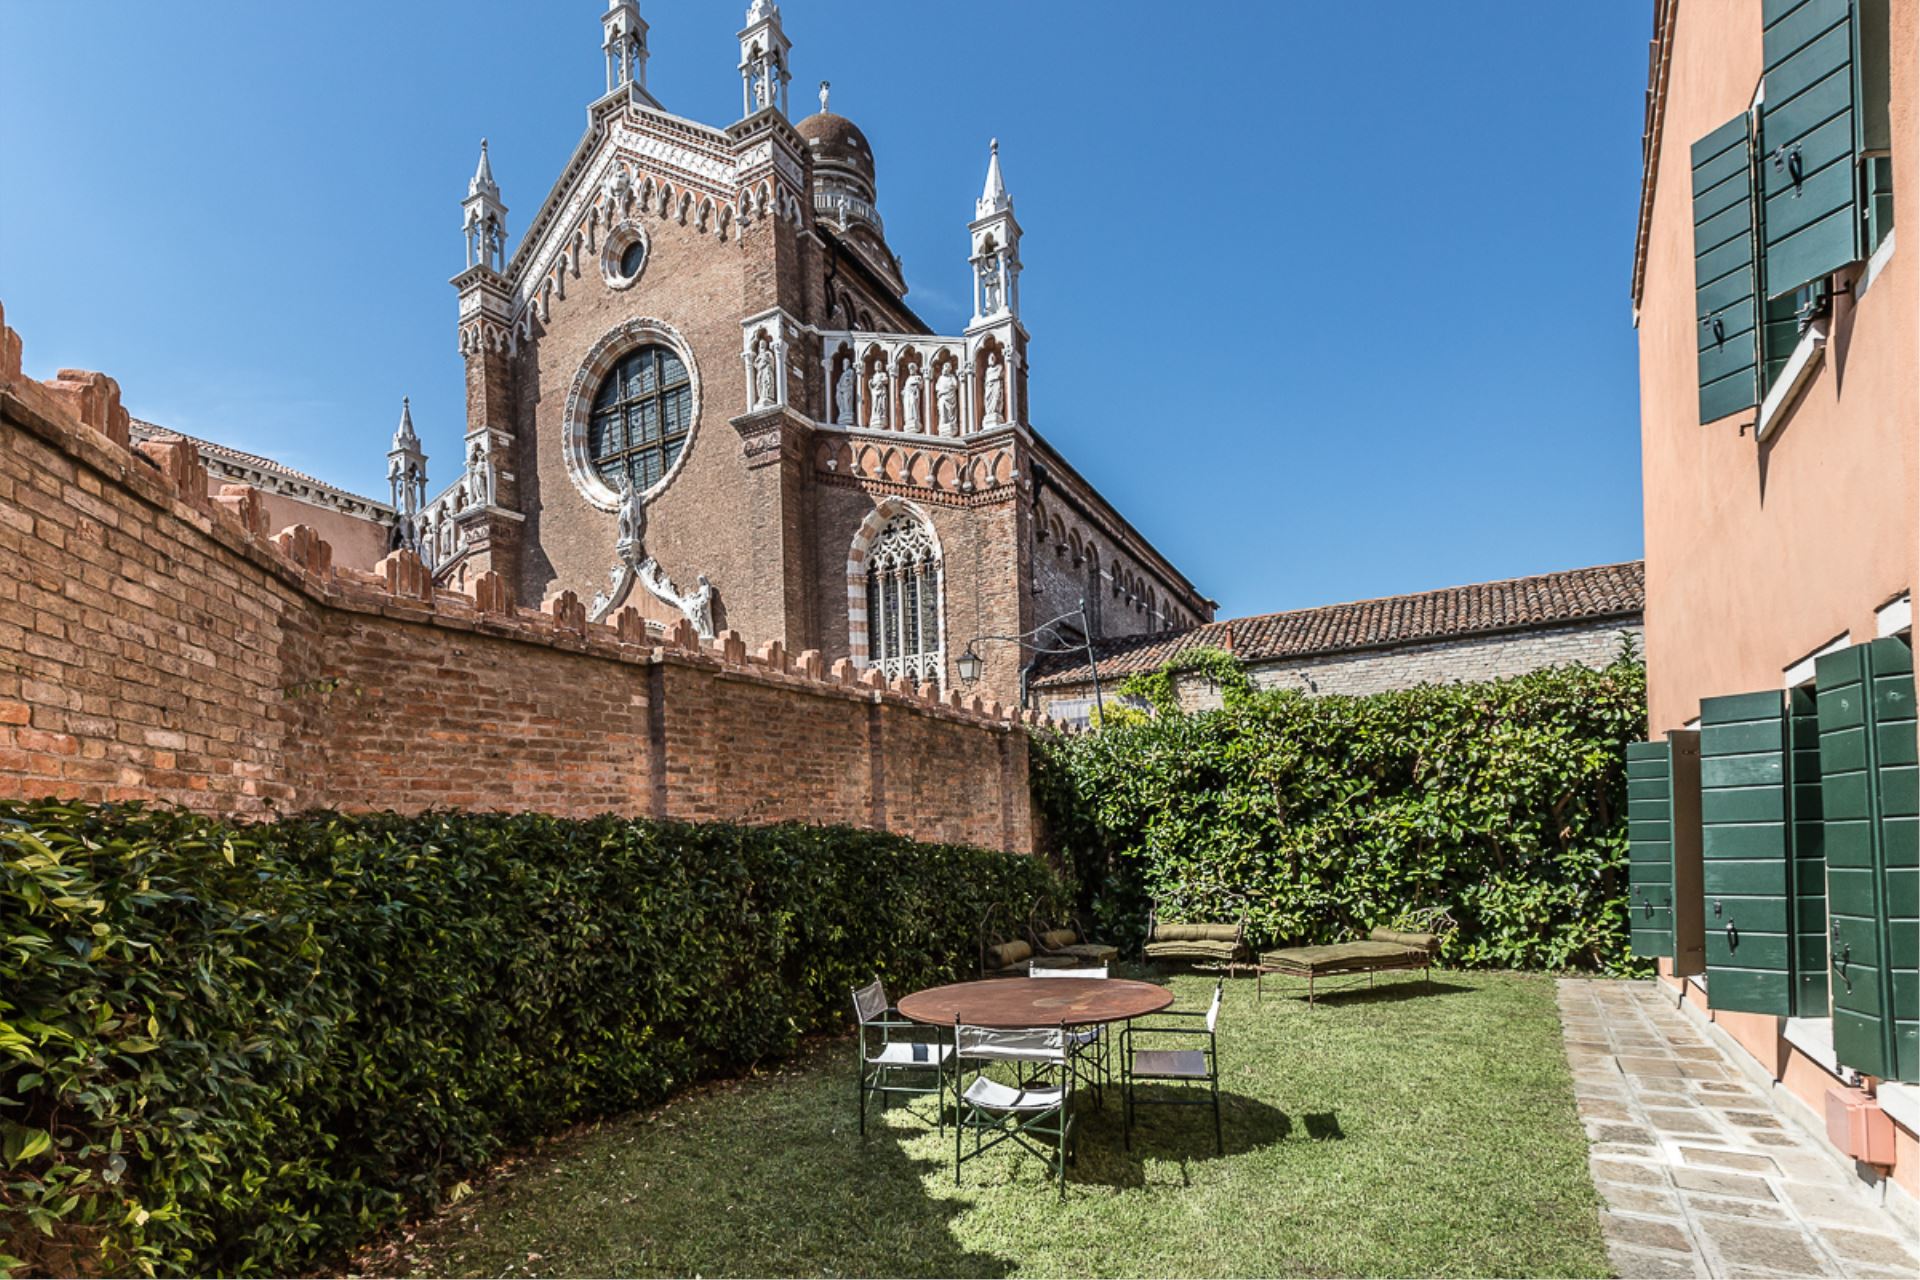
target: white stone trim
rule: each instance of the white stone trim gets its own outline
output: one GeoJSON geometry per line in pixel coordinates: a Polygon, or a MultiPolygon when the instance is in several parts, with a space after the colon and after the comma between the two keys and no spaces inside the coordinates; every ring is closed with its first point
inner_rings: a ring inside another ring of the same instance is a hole
{"type": "Polygon", "coordinates": [[[1804,1056],[1838,1079],[1843,1079],[1844,1070],[1838,1062],[1833,1043],[1833,1020],[1830,1016],[1821,1018],[1788,1017],[1782,1029],[1782,1037],[1804,1056]]]}
{"type": "Polygon", "coordinates": [[[1890,229],[1887,235],[1869,259],[1854,292],[1855,302],[1863,297],[1884,270],[1894,253],[1896,241],[1897,227],[1890,229]]]}
{"type": "Polygon", "coordinates": [[[1808,326],[1780,374],[1766,394],[1760,409],[1756,431],[1756,440],[1764,440],[1774,428],[1785,409],[1797,399],[1799,393],[1821,363],[1827,341],[1826,320],[1816,320],[1808,326]]]}
{"type": "Polygon", "coordinates": [[[1913,619],[1911,593],[1906,593],[1876,610],[1876,634],[1880,637],[1891,637],[1911,629],[1913,619]]]}
{"type": "Polygon", "coordinates": [[[609,289],[623,291],[634,286],[645,273],[652,260],[652,249],[650,238],[642,225],[635,218],[624,218],[608,231],[604,239],[600,264],[603,279],[609,289]],[[620,263],[627,249],[636,242],[642,247],[642,261],[639,269],[630,276],[621,276],[620,263]]]}
{"type": "Polygon", "coordinates": [[[1920,1086],[1891,1082],[1881,1082],[1876,1087],[1876,1096],[1883,1110],[1888,1117],[1911,1133],[1920,1134],[1920,1086]]]}
{"type": "Polygon", "coordinates": [[[673,482],[696,446],[703,405],[700,374],[691,346],[677,330],[667,322],[649,317],[636,317],[613,327],[591,347],[572,380],[564,410],[560,444],[563,464],[576,489],[596,508],[611,513],[618,510],[623,496],[597,476],[588,452],[588,437],[593,398],[602,380],[618,360],[636,347],[656,343],[670,347],[688,370],[693,410],[686,441],[675,461],[641,497],[650,502],[673,482]]]}
{"type": "Polygon", "coordinates": [[[856,667],[864,670],[871,666],[867,605],[868,551],[885,526],[897,516],[906,515],[920,523],[931,543],[934,563],[935,604],[938,633],[935,653],[936,681],[943,689],[946,684],[947,623],[945,605],[944,549],[936,526],[924,508],[904,498],[889,496],[879,500],[863,520],[851,544],[847,564],[849,654],[856,667]]]}
{"type": "Polygon", "coordinates": [[[1845,649],[1850,644],[1850,635],[1844,632],[1784,669],[1783,689],[1792,689],[1812,682],[1815,678],[1817,658],[1845,649]]]}

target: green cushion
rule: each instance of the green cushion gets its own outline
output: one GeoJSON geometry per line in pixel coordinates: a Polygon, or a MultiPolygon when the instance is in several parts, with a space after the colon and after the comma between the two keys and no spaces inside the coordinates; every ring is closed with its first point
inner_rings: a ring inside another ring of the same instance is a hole
{"type": "Polygon", "coordinates": [[[1060,949],[1062,954],[1074,957],[1080,960],[1096,964],[1110,963],[1118,957],[1118,948],[1107,944],[1087,943],[1080,943],[1060,949]]]}
{"type": "Polygon", "coordinates": [[[1079,942],[1077,932],[1070,928],[1052,930],[1041,934],[1039,940],[1043,951],[1059,951],[1079,942]]]}
{"type": "Polygon", "coordinates": [[[1237,939],[1239,928],[1234,924],[1210,923],[1166,923],[1156,922],[1153,942],[1222,941],[1232,943],[1237,939]]]}
{"type": "Polygon", "coordinates": [[[1230,941],[1195,939],[1176,941],[1154,941],[1144,948],[1147,958],[1193,958],[1231,960],[1245,954],[1245,947],[1230,941]]]}
{"type": "Polygon", "coordinates": [[[1385,928],[1376,928],[1368,935],[1371,941],[1394,944],[1429,953],[1436,952],[1440,941],[1437,935],[1429,933],[1397,931],[1385,928]]]}
{"type": "Polygon", "coordinates": [[[1425,955],[1403,944],[1375,941],[1358,941],[1345,943],[1289,948],[1263,952],[1260,957],[1261,965],[1294,972],[1317,972],[1340,969],[1394,968],[1425,963],[1425,955]]]}

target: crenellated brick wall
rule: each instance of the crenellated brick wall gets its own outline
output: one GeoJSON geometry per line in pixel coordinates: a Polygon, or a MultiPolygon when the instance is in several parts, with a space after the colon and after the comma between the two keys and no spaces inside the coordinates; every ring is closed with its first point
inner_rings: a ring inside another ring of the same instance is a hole
{"type": "Polygon", "coordinates": [[[763,821],[801,819],[878,826],[912,836],[1026,851],[1032,846],[1025,720],[997,705],[914,687],[770,642],[753,653],[735,631],[703,646],[685,622],[664,635],[627,608],[609,624],[590,624],[573,592],[562,592],[539,613],[517,608],[506,582],[483,574],[470,595],[438,591],[411,553],[394,553],[371,574],[333,566],[329,544],[304,525],[269,536],[259,493],[234,485],[213,496],[191,445],[166,438],[128,447],[127,416],[112,378],[67,370],[46,384],[22,376],[20,341],[0,318],[0,795],[167,801],[222,814],[257,815],[317,806],[414,810],[435,806],[763,821]]]}

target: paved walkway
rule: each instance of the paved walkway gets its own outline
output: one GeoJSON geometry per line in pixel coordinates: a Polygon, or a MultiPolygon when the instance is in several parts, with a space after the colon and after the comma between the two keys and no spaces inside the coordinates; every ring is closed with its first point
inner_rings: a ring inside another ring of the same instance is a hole
{"type": "Polygon", "coordinates": [[[1622,1277],[1913,1276],[1920,1273],[1920,1236],[1874,1200],[1828,1151],[1776,1116],[1766,1099],[1652,982],[1566,979],[1559,982],[1559,1002],[1580,1111],[1591,1141],[1590,1166],[1604,1200],[1603,1228],[1613,1266],[1622,1277]]]}

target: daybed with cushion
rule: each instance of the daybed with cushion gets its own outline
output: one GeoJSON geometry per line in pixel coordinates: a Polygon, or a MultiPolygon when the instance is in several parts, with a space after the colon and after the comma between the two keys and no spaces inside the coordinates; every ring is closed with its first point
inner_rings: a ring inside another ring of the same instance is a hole
{"type": "Polygon", "coordinates": [[[1230,973],[1236,968],[1250,962],[1251,954],[1244,941],[1244,923],[1169,923],[1158,920],[1157,912],[1150,914],[1147,941],[1143,949],[1144,958],[1149,961],[1181,962],[1210,967],[1224,967],[1230,973]]]}
{"type": "Polygon", "coordinates": [[[1047,930],[1033,930],[1032,937],[1036,947],[1034,962],[1044,968],[1058,967],[1065,968],[1103,966],[1112,964],[1118,957],[1118,947],[1085,940],[1085,933],[1076,922],[1069,922],[1066,926],[1047,930]]]}
{"type": "Polygon", "coordinates": [[[1286,948],[1262,952],[1256,970],[1257,999],[1266,973],[1307,979],[1309,1005],[1313,1003],[1316,982],[1324,979],[1365,974],[1370,985],[1373,974],[1385,971],[1421,969],[1431,991],[1430,965],[1440,942],[1438,934],[1375,928],[1366,940],[1326,945],[1286,948]]]}

